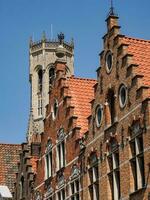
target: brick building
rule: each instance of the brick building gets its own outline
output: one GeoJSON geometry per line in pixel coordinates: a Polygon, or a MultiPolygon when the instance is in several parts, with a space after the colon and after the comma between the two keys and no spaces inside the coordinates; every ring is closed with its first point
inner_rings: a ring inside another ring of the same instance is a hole
{"type": "Polygon", "coordinates": [[[145,200],[150,199],[150,136],[149,132],[150,121],[149,116],[150,106],[149,102],[150,92],[150,79],[149,75],[150,71],[150,41],[128,37],[120,34],[120,27],[118,24],[118,16],[111,10],[106,21],[107,27],[107,31],[103,38],[103,49],[100,54],[100,66],[97,70],[97,80],[74,77],[67,74],[67,50],[63,47],[64,42],[62,37],[60,37],[60,45],[55,48],[56,59],[53,64],[54,74],[50,77],[49,94],[49,102],[47,106],[44,121],[44,130],[41,134],[33,132],[30,136],[30,143],[22,144],[22,154],[20,162],[16,185],[16,190],[14,194],[14,199],[27,199],[62,200],[66,199],[99,200],[128,200],[145,200]]]}
{"type": "MultiPolygon", "coordinates": [[[[17,171],[17,164],[19,161],[19,157],[20,149],[21,151],[20,145],[10,144],[0,144],[0,182],[1,190],[5,187],[8,187],[9,191],[12,192],[13,192],[14,188],[15,174],[17,171]]],[[[0,192],[0,198],[1,196],[1,191],[0,192]]]]}

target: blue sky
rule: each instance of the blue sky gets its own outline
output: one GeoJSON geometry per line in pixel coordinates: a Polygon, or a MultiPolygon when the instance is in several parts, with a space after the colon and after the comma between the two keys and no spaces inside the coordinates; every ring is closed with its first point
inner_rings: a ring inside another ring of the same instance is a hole
{"type": "MultiPolygon", "coordinates": [[[[102,37],[106,31],[105,20],[110,6],[110,0],[29,0],[0,0],[0,65],[1,73],[0,89],[1,93],[0,97],[0,143],[19,143],[24,142],[27,128],[29,108],[29,87],[28,76],[29,64],[28,49],[30,36],[33,36],[35,41],[40,39],[43,31],[45,31],[48,38],[51,38],[51,23],[53,26],[53,35],[54,39],[60,31],[64,32],[66,36],[66,40],[70,40],[73,36],[75,43],[75,74],[78,76],[91,77],[95,79],[96,75],[95,71],[99,65],[99,59],[98,55],[102,48],[102,37]]],[[[150,0],[114,0],[115,8],[120,18],[120,25],[122,26],[121,33],[134,37],[150,39],[150,14],[149,10],[150,6],[150,0]]]]}

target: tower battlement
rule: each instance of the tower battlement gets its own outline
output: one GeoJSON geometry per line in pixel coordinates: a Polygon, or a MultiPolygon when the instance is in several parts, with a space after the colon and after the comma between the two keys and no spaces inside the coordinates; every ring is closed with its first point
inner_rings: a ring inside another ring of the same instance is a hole
{"type": "MultiPolygon", "coordinates": [[[[53,40],[48,39],[44,38],[46,39],[42,39],[38,41],[32,42],[34,41],[30,40],[30,51],[31,55],[33,53],[35,53],[44,49],[45,50],[50,51],[48,50],[56,49],[60,44],[60,43],[57,39],[53,40]]],[[[63,42],[63,46],[66,50],[67,52],[65,53],[72,54],[74,50],[74,44],[73,40],[70,42],[63,41],[65,42],[63,42]]]]}

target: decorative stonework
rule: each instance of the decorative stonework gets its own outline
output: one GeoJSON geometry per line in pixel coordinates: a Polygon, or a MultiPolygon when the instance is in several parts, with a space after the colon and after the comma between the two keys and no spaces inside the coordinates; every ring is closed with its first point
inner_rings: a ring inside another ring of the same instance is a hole
{"type": "Polygon", "coordinates": [[[65,129],[61,128],[60,129],[58,132],[57,137],[59,142],[64,140],[65,136],[64,130],[65,129]]]}
{"type": "Polygon", "coordinates": [[[80,175],[80,171],[77,165],[78,164],[74,164],[72,167],[71,172],[70,180],[71,178],[71,180],[79,176],[80,175]]]}

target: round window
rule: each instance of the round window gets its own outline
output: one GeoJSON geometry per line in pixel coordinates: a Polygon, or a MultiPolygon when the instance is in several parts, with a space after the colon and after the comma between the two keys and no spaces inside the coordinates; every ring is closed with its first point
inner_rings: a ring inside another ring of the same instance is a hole
{"type": "Polygon", "coordinates": [[[53,110],[52,115],[53,119],[55,119],[57,115],[58,109],[58,101],[56,99],[53,106],[53,110]]]}
{"type": "Polygon", "coordinates": [[[98,105],[96,109],[96,123],[97,127],[100,127],[102,121],[103,113],[103,109],[101,105],[98,105]]]}
{"type": "Polygon", "coordinates": [[[111,73],[109,72],[113,69],[112,68],[113,59],[111,51],[108,51],[106,55],[106,69],[107,73],[111,73]]]}
{"type": "Polygon", "coordinates": [[[122,108],[126,105],[127,97],[127,90],[125,85],[123,84],[122,84],[119,91],[119,97],[120,107],[122,108]]]}

